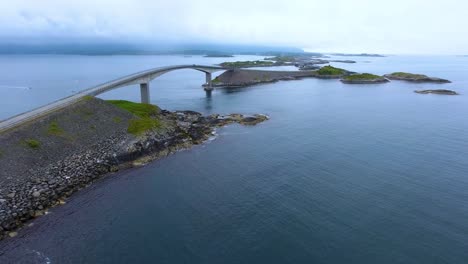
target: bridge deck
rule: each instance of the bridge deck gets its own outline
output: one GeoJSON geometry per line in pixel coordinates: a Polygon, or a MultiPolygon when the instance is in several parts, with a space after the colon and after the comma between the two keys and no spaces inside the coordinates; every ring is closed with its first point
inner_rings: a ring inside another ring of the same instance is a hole
{"type": "Polygon", "coordinates": [[[153,79],[165,73],[176,70],[183,69],[193,69],[207,73],[211,73],[217,71],[226,70],[226,68],[215,66],[193,65],[178,65],[176,66],[171,66],[155,68],[143,71],[116,79],[81,91],[75,94],[58,100],[51,103],[6,119],[0,122],[0,133],[12,128],[28,122],[52,112],[58,110],[74,103],[82,99],[87,96],[95,96],[105,92],[111,90],[130,85],[142,83],[147,83],[153,79]]]}

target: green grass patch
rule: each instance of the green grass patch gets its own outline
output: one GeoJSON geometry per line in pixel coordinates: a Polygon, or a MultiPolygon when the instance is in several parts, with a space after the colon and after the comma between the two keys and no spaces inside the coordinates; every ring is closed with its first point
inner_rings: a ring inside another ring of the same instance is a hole
{"type": "Polygon", "coordinates": [[[39,149],[41,145],[40,141],[39,141],[35,139],[26,139],[21,142],[21,144],[32,149],[39,149]]]}
{"type": "Polygon", "coordinates": [[[212,82],[214,84],[222,83],[221,82],[221,80],[217,77],[213,79],[212,82]]]}
{"type": "Polygon", "coordinates": [[[408,78],[412,78],[416,79],[427,78],[427,76],[422,74],[415,74],[403,72],[395,72],[389,75],[389,76],[393,77],[408,78]]]}
{"type": "Polygon", "coordinates": [[[135,135],[140,135],[149,130],[155,129],[161,127],[161,122],[158,120],[154,118],[148,117],[143,117],[139,119],[133,119],[129,121],[129,125],[127,131],[132,134],[135,135]]]}
{"type": "Polygon", "coordinates": [[[64,131],[60,126],[59,126],[57,121],[53,121],[49,124],[47,132],[48,132],[49,136],[50,135],[58,136],[63,135],[64,131]]]}
{"type": "Polygon", "coordinates": [[[88,95],[85,96],[81,99],[84,100],[86,101],[94,99],[95,97],[88,95]]]}
{"type": "Polygon", "coordinates": [[[368,73],[364,73],[360,74],[356,74],[350,75],[345,77],[344,80],[353,81],[366,80],[370,80],[381,79],[382,77],[380,76],[368,73]]]}
{"type": "Polygon", "coordinates": [[[272,57],[268,57],[264,59],[267,60],[279,62],[285,63],[288,62],[295,62],[298,57],[292,56],[276,56],[272,57]]]}
{"type": "Polygon", "coordinates": [[[224,62],[220,64],[221,66],[229,68],[239,68],[250,67],[269,66],[273,66],[275,63],[271,61],[264,61],[259,60],[255,61],[244,61],[228,62],[224,62]]]}
{"type": "Polygon", "coordinates": [[[158,114],[160,110],[156,105],[139,103],[132,102],[124,100],[108,100],[106,101],[118,107],[128,111],[139,117],[143,118],[153,116],[158,114]]]}
{"type": "Polygon", "coordinates": [[[342,75],[346,73],[346,70],[340,68],[336,68],[328,65],[323,67],[316,71],[320,75],[342,75]]]}

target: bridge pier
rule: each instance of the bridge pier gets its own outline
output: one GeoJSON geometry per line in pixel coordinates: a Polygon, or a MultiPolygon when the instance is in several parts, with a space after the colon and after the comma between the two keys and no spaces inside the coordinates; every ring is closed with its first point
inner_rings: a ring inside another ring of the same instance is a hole
{"type": "Polygon", "coordinates": [[[212,74],[208,72],[205,73],[206,81],[204,90],[206,91],[210,90],[209,91],[213,90],[212,85],[212,74]]]}
{"type": "Polygon", "coordinates": [[[149,83],[140,83],[141,102],[142,103],[146,104],[150,104],[150,96],[149,83]]]}

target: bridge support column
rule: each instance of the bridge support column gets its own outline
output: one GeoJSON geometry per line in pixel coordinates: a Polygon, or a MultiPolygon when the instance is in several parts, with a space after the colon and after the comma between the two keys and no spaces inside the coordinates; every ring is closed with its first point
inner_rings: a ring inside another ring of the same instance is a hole
{"type": "Polygon", "coordinates": [[[212,85],[212,74],[207,72],[206,74],[205,72],[206,78],[205,91],[210,90],[210,91],[213,90],[212,85]]]}
{"type": "Polygon", "coordinates": [[[149,83],[141,83],[140,86],[141,99],[141,103],[149,104],[150,102],[150,96],[149,83]]]}

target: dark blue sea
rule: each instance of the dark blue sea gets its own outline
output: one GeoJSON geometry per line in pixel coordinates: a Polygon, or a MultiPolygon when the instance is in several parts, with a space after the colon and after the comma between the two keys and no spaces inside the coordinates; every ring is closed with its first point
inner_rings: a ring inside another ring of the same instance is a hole
{"type": "MultiPolygon", "coordinates": [[[[446,56],[390,56],[382,58],[349,57],[358,61],[354,64],[334,63],[334,65],[355,71],[382,74],[400,71],[420,73],[452,80],[451,84],[415,84],[397,81],[373,85],[345,85],[336,80],[303,79],[236,89],[217,89],[208,99],[200,86],[204,81],[204,74],[191,70],[174,71],[155,79],[151,84],[151,102],[169,110],[193,110],[205,113],[265,113],[272,119],[253,127],[234,125],[219,129],[215,138],[207,143],[137,168],[119,172],[72,196],[65,205],[51,209],[46,216],[38,218],[20,231],[17,237],[0,241],[0,263],[334,263],[425,263],[468,263],[468,57],[446,56]],[[460,96],[429,95],[415,94],[414,89],[454,89],[460,96]]],[[[158,66],[181,64],[213,64],[228,60],[262,59],[254,56],[240,56],[232,58],[213,58],[174,56],[91,56],[29,55],[25,56],[0,56],[0,95],[2,99],[0,119],[28,110],[97,84],[128,74],[158,66]]],[[[101,95],[105,99],[139,100],[139,87],[131,86],[101,95]]]]}

